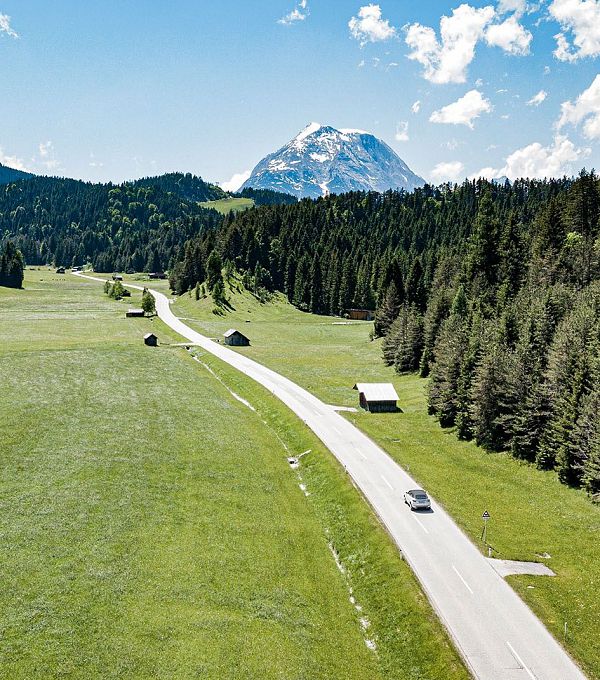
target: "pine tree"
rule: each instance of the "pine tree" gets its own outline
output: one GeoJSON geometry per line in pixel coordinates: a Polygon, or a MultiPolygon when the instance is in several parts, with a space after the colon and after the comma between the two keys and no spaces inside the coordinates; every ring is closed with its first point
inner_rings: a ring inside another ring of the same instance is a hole
{"type": "Polygon", "coordinates": [[[392,324],[398,316],[402,303],[396,284],[393,280],[389,285],[382,302],[376,312],[374,326],[374,332],[376,337],[381,337],[386,335],[392,324]]]}
{"type": "Polygon", "coordinates": [[[312,261],[310,272],[310,298],[309,307],[311,312],[315,314],[323,313],[325,310],[325,306],[323,286],[321,264],[319,255],[316,252],[312,261]]]}
{"type": "Polygon", "coordinates": [[[207,281],[209,289],[213,291],[218,282],[222,282],[222,262],[221,258],[217,252],[214,249],[209,255],[206,266],[207,268],[207,281]]]}
{"type": "Polygon", "coordinates": [[[476,367],[470,396],[472,402],[470,414],[473,436],[478,444],[490,450],[500,451],[505,449],[510,439],[510,433],[506,426],[506,416],[509,410],[507,398],[509,394],[508,374],[510,369],[511,355],[500,341],[493,339],[482,353],[476,367]]]}
{"type": "Polygon", "coordinates": [[[411,372],[417,370],[422,353],[423,343],[423,321],[422,316],[415,306],[404,304],[398,316],[391,326],[388,333],[385,337],[382,346],[383,359],[387,365],[394,365],[397,372],[402,373],[411,372]]]}

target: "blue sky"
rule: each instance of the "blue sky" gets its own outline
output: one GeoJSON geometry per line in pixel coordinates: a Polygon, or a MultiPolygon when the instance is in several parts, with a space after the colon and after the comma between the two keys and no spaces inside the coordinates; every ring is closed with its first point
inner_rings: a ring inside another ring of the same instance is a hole
{"type": "Polygon", "coordinates": [[[96,180],[118,181],[174,170],[189,171],[221,183],[251,169],[263,156],[283,145],[311,121],[371,131],[392,146],[414,171],[435,182],[475,175],[552,175],[600,166],[600,33],[600,0],[507,0],[456,2],[441,0],[385,0],[373,4],[340,0],[109,0],[85,2],[70,0],[0,0],[0,81],[3,94],[0,110],[0,162],[42,173],[96,180]]]}

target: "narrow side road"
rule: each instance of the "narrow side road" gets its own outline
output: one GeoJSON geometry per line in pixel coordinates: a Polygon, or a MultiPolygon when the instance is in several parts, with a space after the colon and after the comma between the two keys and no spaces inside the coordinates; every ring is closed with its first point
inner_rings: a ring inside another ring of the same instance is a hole
{"type": "MultiPolygon", "coordinates": [[[[357,428],[326,404],[296,384],[268,368],[213,341],[191,329],[172,313],[169,299],[161,293],[150,290],[156,300],[157,313],[161,320],[182,336],[250,377],[272,392],[307,424],[345,468],[384,524],[416,575],[431,602],[474,676],[481,680],[583,680],[585,676],[574,662],[522,600],[493,568],[443,509],[432,499],[432,512],[414,514],[403,504],[403,491],[419,486],[392,458],[357,428]]],[[[83,278],[103,282],[107,279],[78,274],[83,278]]],[[[144,289],[127,283],[128,288],[144,289]]]]}

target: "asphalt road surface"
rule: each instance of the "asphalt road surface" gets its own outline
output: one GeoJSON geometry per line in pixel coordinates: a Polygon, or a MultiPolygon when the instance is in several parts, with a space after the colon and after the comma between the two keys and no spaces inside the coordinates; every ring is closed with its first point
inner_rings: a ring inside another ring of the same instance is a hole
{"type": "Polygon", "coordinates": [[[432,512],[411,512],[403,502],[403,491],[420,487],[390,456],[358,429],[322,401],[280,374],[199,334],[177,318],[170,309],[170,299],[156,291],[151,291],[155,297],[158,317],[176,332],[255,380],[273,393],[307,424],[345,468],[377,514],[410,565],[473,675],[480,680],[573,680],[586,678],[579,668],[522,600],[494,569],[442,508],[432,499],[432,512]]]}

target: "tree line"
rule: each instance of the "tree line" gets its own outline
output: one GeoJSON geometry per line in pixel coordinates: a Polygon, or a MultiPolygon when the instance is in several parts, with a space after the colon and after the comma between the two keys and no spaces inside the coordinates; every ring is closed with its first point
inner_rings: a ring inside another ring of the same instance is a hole
{"type": "Polygon", "coordinates": [[[14,243],[8,241],[0,250],[0,286],[15,288],[21,288],[24,276],[24,259],[22,253],[15,247],[14,243]]]}
{"type": "Polygon", "coordinates": [[[560,482],[585,489],[596,501],[600,499],[600,183],[594,173],[583,172],[578,179],[540,206],[528,221],[513,210],[504,211],[488,190],[481,195],[472,229],[460,252],[444,254],[438,261],[425,305],[415,304],[398,285],[389,285],[378,312],[379,331],[384,335],[383,358],[399,372],[418,371],[429,378],[429,409],[444,426],[454,426],[460,439],[472,439],[490,451],[508,451],[514,457],[557,472],[560,482]]]}
{"type": "Polygon", "coordinates": [[[351,193],[284,205],[265,206],[227,217],[215,232],[202,234],[186,243],[183,257],[171,273],[171,285],[180,294],[206,279],[206,264],[213,253],[243,272],[246,280],[270,290],[281,289],[298,308],[316,313],[343,314],[352,307],[376,309],[375,334],[383,337],[383,360],[400,372],[417,371],[429,379],[429,408],[443,426],[454,426],[459,437],[474,440],[491,451],[506,451],[543,469],[556,469],[561,482],[584,487],[593,496],[600,494],[600,401],[599,349],[600,331],[600,251],[599,228],[600,185],[595,174],[584,172],[575,180],[522,180],[512,183],[466,182],[459,186],[424,187],[413,192],[351,193]]]}
{"type": "Polygon", "coordinates": [[[216,229],[223,218],[215,211],[201,208],[197,202],[222,197],[223,191],[189,174],[173,173],[155,178],[148,178],[119,185],[107,184],[93,184],[69,179],[37,177],[0,186],[0,242],[11,240],[19,248],[28,264],[35,265],[52,264],[66,267],[91,263],[97,272],[128,271],[165,271],[183,256],[184,243],[199,233],[216,229]]]}

